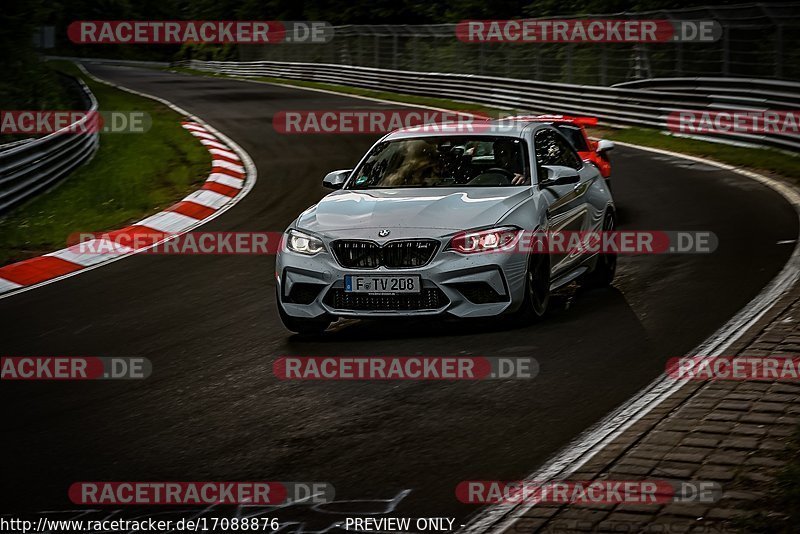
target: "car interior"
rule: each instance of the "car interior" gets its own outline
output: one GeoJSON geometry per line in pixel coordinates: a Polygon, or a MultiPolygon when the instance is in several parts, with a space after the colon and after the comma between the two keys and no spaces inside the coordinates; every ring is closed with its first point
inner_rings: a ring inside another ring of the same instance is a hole
{"type": "Polygon", "coordinates": [[[432,137],[420,139],[405,139],[385,142],[377,146],[355,174],[356,178],[350,189],[396,188],[405,187],[492,186],[509,186],[516,172],[530,177],[526,158],[527,148],[523,141],[509,137],[453,138],[432,137]],[[506,155],[501,157],[498,147],[504,147],[506,155]]]}

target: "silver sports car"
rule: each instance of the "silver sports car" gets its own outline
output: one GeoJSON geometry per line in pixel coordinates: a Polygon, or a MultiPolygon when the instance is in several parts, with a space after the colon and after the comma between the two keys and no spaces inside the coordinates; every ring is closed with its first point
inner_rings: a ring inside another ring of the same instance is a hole
{"type": "Polygon", "coordinates": [[[399,130],[385,136],[374,145],[353,170],[333,171],[324,178],[323,186],[336,190],[302,213],[285,232],[276,263],[277,301],[281,318],[288,330],[306,334],[322,332],[338,317],[368,318],[451,314],[461,318],[508,314],[523,322],[534,321],[546,314],[551,291],[572,281],[594,286],[611,284],[616,268],[615,254],[574,254],[536,253],[532,247],[518,247],[521,236],[534,232],[614,230],[615,207],[607,186],[594,165],[584,163],[566,139],[552,126],[540,122],[515,121],[468,132],[450,127],[399,130]]]}

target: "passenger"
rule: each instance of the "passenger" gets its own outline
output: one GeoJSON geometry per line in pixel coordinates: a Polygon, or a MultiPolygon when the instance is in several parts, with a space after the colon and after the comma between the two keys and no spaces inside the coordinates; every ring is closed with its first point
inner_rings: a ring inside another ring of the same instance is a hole
{"type": "Polygon", "coordinates": [[[390,186],[421,186],[425,184],[426,180],[431,179],[437,158],[435,156],[433,147],[424,141],[411,141],[408,146],[404,160],[396,170],[386,177],[381,185],[390,186]]]}

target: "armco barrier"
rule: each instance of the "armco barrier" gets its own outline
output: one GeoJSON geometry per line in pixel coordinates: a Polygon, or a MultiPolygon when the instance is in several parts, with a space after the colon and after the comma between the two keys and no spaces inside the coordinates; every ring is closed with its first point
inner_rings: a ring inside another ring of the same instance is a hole
{"type": "MultiPolygon", "coordinates": [[[[179,64],[196,70],[240,76],[284,78],[353,86],[370,89],[445,98],[537,113],[554,113],[597,116],[604,124],[616,126],[634,126],[665,129],[668,115],[677,110],[765,109],[796,110],[800,108],[800,83],[740,78],[712,78],[645,80],[613,87],[578,85],[464,74],[414,72],[332,64],[275,62],[271,61],[231,62],[190,60],[179,64]]],[[[713,140],[772,147],[787,151],[800,152],[800,136],[777,134],[766,135],[738,133],[706,137],[713,140]]]]}
{"type": "Polygon", "coordinates": [[[97,121],[98,104],[94,96],[82,81],[78,81],[83,95],[85,106],[89,113],[75,123],[56,132],[32,140],[15,142],[0,146],[0,213],[27,199],[53,185],[66,176],[77,167],[91,159],[99,145],[99,135],[97,128],[89,127],[91,131],[84,133],[71,133],[89,126],[88,121],[97,121]]]}

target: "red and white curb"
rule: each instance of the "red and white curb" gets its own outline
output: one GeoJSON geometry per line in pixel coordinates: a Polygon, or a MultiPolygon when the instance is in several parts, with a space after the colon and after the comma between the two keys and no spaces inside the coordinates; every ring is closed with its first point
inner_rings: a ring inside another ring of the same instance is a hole
{"type": "Polygon", "coordinates": [[[241,150],[219,133],[198,121],[182,122],[182,126],[205,145],[212,155],[212,166],[210,174],[201,188],[163,211],[121,229],[107,232],[108,238],[96,239],[75,245],[31,259],[0,267],[0,294],[15,292],[68,276],[153,247],[168,238],[191,230],[227,209],[249,190],[255,178],[254,173],[248,173],[247,168],[251,166],[244,163],[239,155],[241,150]],[[150,236],[150,240],[132,239],[124,241],[136,244],[134,248],[118,245],[121,234],[150,236]],[[87,253],[86,250],[113,250],[115,254],[101,253],[87,253]]]}

